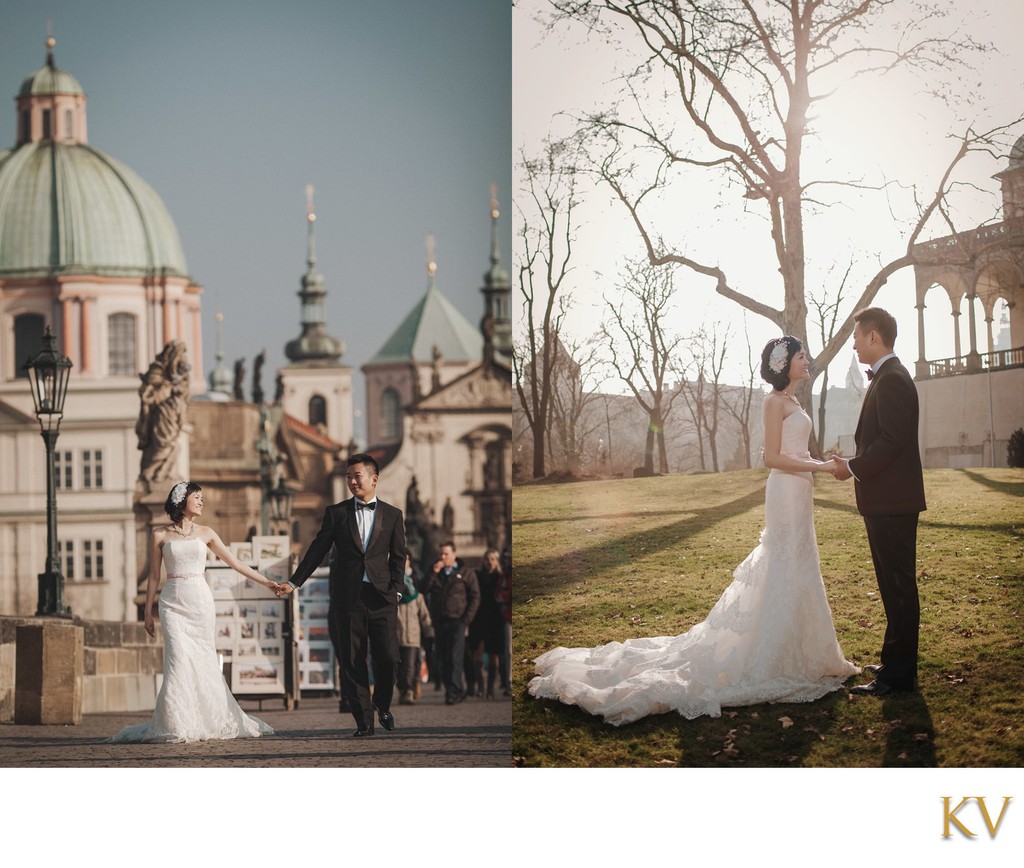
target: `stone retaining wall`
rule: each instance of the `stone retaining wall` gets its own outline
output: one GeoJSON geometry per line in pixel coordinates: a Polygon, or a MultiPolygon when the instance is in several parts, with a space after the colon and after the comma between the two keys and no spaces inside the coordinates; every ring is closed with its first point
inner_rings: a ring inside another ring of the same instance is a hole
{"type": "MultiPolygon", "coordinates": [[[[162,673],[163,641],[149,637],[141,622],[125,622],[90,621],[74,618],[73,623],[84,628],[83,713],[148,711],[154,708],[162,673]]],[[[0,615],[0,723],[13,722],[15,709],[16,637],[18,624],[43,623],[48,619],[5,617],[0,615]]]]}

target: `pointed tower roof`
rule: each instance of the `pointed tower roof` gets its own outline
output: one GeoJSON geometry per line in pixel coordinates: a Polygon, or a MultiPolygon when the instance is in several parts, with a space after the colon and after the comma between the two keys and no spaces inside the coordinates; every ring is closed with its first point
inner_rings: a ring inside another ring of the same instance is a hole
{"type": "Polygon", "coordinates": [[[498,236],[498,224],[500,213],[498,206],[496,186],[491,186],[491,252],[490,257],[491,267],[484,275],[484,285],[481,290],[484,296],[484,316],[481,322],[481,329],[484,335],[485,345],[485,356],[492,359],[494,351],[510,358],[512,342],[511,333],[510,303],[511,285],[509,273],[501,266],[500,246],[498,236]]]}
{"type": "Polygon", "coordinates": [[[428,275],[428,288],[426,292],[365,367],[380,364],[412,361],[429,364],[433,362],[435,345],[445,361],[462,362],[479,360],[482,349],[482,334],[447,299],[435,286],[436,264],[432,258],[427,267],[428,275]]]}
{"type": "Polygon", "coordinates": [[[327,334],[325,317],[324,300],[326,293],[323,277],[316,269],[314,226],[316,218],[313,202],[313,187],[309,184],[306,189],[307,197],[307,271],[301,281],[300,291],[302,335],[286,344],[285,354],[294,363],[304,366],[337,366],[345,348],[344,343],[327,334]]]}

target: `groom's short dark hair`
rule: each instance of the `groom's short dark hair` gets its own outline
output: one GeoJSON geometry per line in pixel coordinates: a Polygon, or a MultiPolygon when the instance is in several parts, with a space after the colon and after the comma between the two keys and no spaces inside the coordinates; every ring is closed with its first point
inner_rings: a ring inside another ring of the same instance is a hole
{"type": "Polygon", "coordinates": [[[374,475],[379,476],[379,466],[376,460],[370,455],[366,453],[358,453],[351,456],[347,459],[347,467],[351,467],[357,464],[363,464],[371,467],[374,475]]]}
{"type": "Polygon", "coordinates": [[[862,332],[873,330],[877,332],[885,345],[890,348],[894,347],[897,334],[897,324],[895,318],[887,311],[879,307],[869,307],[857,311],[853,316],[855,323],[860,323],[862,332]]]}

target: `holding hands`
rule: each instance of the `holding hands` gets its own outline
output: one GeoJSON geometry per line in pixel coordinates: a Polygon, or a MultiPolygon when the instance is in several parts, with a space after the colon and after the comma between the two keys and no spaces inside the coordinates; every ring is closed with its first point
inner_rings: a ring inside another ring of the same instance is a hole
{"type": "Polygon", "coordinates": [[[273,588],[275,595],[279,598],[286,596],[296,589],[291,584],[286,582],[287,583],[275,583],[275,587],[273,588]]]}
{"type": "Polygon", "coordinates": [[[830,461],[831,465],[830,471],[836,480],[843,481],[850,479],[853,475],[849,468],[849,463],[847,459],[837,455],[833,455],[830,461]]]}

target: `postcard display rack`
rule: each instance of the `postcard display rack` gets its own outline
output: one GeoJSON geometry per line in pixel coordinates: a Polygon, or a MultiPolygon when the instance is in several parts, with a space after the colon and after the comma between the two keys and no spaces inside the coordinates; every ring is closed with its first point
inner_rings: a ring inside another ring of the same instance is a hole
{"type": "MultiPolygon", "coordinates": [[[[224,667],[230,666],[230,688],[233,694],[266,698],[277,696],[287,699],[286,672],[295,605],[294,595],[278,599],[266,588],[238,573],[222,561],[214,560],[207,563],[206,578],[214,597],[216,624],[216,648],[224,667]]],[[[276,581],[286,581],[290,574],[289,540],[287,536],[256,536],[251,542],[231,543],[230,548],[235,557],[257,569],[261,574],[276,581]]]]}
{"type": "Polygon", "coordinates": [[[297,591],[299,617],[298,624],[299,684],[301,691],[309,692],[320,691],[335,691],[335,653],[330,639],[328,623],[329,591],[328,568],[320,567],[302,585],[297,591]]]}

